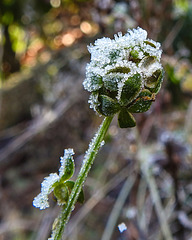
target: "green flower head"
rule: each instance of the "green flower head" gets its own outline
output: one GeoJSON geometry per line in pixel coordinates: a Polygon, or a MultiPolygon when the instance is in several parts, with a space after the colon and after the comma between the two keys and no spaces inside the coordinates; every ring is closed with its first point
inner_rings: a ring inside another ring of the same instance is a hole
{"type": "Polygon", "coordinates": [[[139,113],[147,111],[150,107],[160,89],[163,78],[163,69],[160,60],[162,52],[159,43],[147,38],[147,32],[139,27],[136,29],[130,30],[123,36],[121,32],[113,38],[115,39],[105,38],[96,40],[95,44],[88,47],[88,49],[91,54],[91,60],[86,69],[86,78],[83,83],[85,89],[89,91],[91,94],[89,101],[91,109],[92,108],[101,115],[108,116],[112,116],[117,113],[120,127],[124,128],[129,127],[134,127],[136,124],[132,113],[139,113]]]}

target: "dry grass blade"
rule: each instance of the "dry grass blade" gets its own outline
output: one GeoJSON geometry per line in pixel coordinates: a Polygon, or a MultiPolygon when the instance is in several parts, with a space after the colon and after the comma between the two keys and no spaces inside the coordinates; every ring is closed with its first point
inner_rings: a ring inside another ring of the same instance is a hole
{"type": "Polygon", "coordinates": [[[115,203],[108,220],[106,227],[102,236],[101,240],[110,240],[113,233],[113,231],[117,222],[118,218],[120,214],[124,204],[133,186],[136,179],[136,175],[135,177],[133,174],[129,176],[128,177],[125,182],[123,186],[115,203]]]}

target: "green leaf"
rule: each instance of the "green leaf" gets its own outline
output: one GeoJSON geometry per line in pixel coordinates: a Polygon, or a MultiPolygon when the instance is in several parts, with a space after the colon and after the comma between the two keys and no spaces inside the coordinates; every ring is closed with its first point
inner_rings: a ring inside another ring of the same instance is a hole
{"type": "Polygon", "coordinates": [[[133,76],[128,78],[128,80],[126,80],[122,89],[120,101],[121,105],[125,106],[131,102],[131,101],[137,97],[141,89],[142,85],[142,80],[140,74],[136,73],[138,74],[133,75],[133,76]]]}
{"type": "Polygon", "coordinates": [[[139,95],[136,100],[133,101],[128,109],[129,112],[134,113],[140,113],[145,112],[151,107],[152,101],[156,100],[155,99],[155,96],[150,91],[146,89],[147,90],[143,90],[139,95]]]}
{"type": "Polygon", "coordinates": [[[130,53],[129,55],[129,59],[128,60],[133,62],[138,63],[142,60],[140,59],[139,58],[139,52],[133,49],[130,53]]]}
{"type": "Polygon", "coordinates": [[[119,57],[121,51],[118,49],[112,49],[114,50],[110,51],[109,56],[110,61],[113,62],[119,57]]]}
{"type": "MultiPolygon", "coordinates": [[[[68,188],[70,192],[71,192],[73,188],[75,183],[73,182],[75,181],[66,181],[65,184],[68,188]]],[[[81,190],[78,198],[77,201],[82,204],[84,201],[84,195],[83,190],[81,190]]]]}
{"type": "Polygon", "coordinates": [[[121,66],[117,67],[108,71],[107,74],[112,73],[129,73],[131,71],[130,68],[126,67],[119,67],[121,66]]]}
{"type": "Polygon", "coordinates": [[[127,111],[127,109],[123,108],[120,112],[118,117],[118,121],[120,128],[136,127],[134,126],[136,126],[136,122],[132,114],[127,111]]]}
{"type": "Polygon", "coordinates": [[[121,81],[122,81],[122,79],[123,77],[116,73],[110,73],[109,75],[105,75],[103,78],[104,86],[107,90],[113,91],[117,91],[118,89],[118,85],[117,83],[121,81]]]}
{"type": "Polygon", "coordinates": [[[163,81],[163,71],[162,69],[160,70],[156,70],[152,75],[152,76],[146,79],[144,85],[145,83],[145,87],[149,89],[152,93],[158,93],[160,89],[162,81],[163,81]]]}
{"type": "Polygon", "coordinates": [[[69,192],[67,187],[65,183],[59,183],[55,186],[54,190],[54,194],[57,199],[58,203],[61,205],[65,204],[68,200],[69,196],[69,192]]]}
{"type": "Polygon", "coordinates": [[[100,113],[105,116],[111,116],[118,112],[120,110],[120,106],[118,102],[109,97],[105,95],[100,95],[98,98],[100,104],[98,105],[97,110],[100,113]]]}
{"type": "Polygon", "coordinates": [[[155,62],[155,58],[152,56],[147,56],[143,58],[141,62],[142,63],[142,67],[145,68],[146,68],[150,65],[155,62]]]}
{"type": "Polygon", "coordinates": [[[98,74],[92,73],[86,77],[88,78],[86,79],[89,79],[85,86],[87,90],[91,92],[94,91],[98,90],[99,89],[103,86],[102,77],[98,74]]]}
{"type": "Polygon", "coordinates": [[[147,40],[143,42],[145,42],[145,43],[155,48],[157,47],[151,42],[147,40]]]}
{"type": "Polygon", "coordinates": [[[138,59],[139,53],[139,52],[135,50],[131,50],[130,54],[131,58],[136,59],[138,59]]]}
{"type": "Polygon", "coordinates": [[[60,177],[60,182],[63,182],[67,180],[73,176],[75,167],[74,161],[72,156],[70,155],[66,157],[64,154],[63,160],[63,164],[60,168],[59,171],[60,171],[61,179],[60,177]]]}

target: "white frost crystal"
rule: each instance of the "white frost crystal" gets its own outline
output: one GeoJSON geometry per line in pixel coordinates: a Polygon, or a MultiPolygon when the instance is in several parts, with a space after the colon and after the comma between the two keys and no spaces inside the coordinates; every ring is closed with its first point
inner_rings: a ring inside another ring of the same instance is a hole
{"type": "Polygon", "coordinates": [[[59,170],[59,175],[56,173],[52,173],[47,177],[45,177],[43,182],[41,184],[41,193],[40,193],[35,197],[33,201],[33,205],[41,210],[49,207],[48,196],[54,190],[55,184],[60,182],[66,171],[68,161],[66,160],[71,159],[72,162],[74,153],[73,149],[65,149],[64,154],[64,156],[59,159],[61,159],[60,164],[61,162],[61,166],[59,170]]]}
{"type": "Polygon", "coordinates": [[[125,231],[126,229],[127,231],[127,227],[123,221],[122,223],[118,225],[118,228],[121,233],[125,231]]]}
{"type": "Polygon", "coordinates": [[[159,90],[160,88],[163,77],[163,69],[160,60],[162,52],[160,48],[160,43],[159,43],[147,38],[147,32],[141,28],[138,27],[137,29],[129,30],[124,36],[120,33],[116,34],[113,39],[107,38],[102,38],[95,41],[94,45],[90,45],[88,49],[91,55],[91,60],[89,64],[87,64],[86,71],[86,78],[83,83],[85,89],[91,93],[89,101],[91,107],[100,114],[106,116],[111,116],[118,112],[120,113],[119,118],[120,127],[129,127],[134,126],[134,119],[131,117],[131,121],[126,122],[125,116],[131,116],[130,113],[147,111],[159,90]],[[144,106],[139,109],[137,107],[139,104],[144,106]]]}

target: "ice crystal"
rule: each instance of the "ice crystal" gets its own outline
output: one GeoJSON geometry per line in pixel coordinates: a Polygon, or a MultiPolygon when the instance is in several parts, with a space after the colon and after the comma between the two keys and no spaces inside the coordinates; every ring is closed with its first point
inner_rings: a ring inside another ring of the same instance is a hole
{"type": "Polygon", "coordinates": [[[129,30],[124,36],[120,33],[114,35],[114,39],[106,38],[102,38],[95,41],[94,46],[92,43],[88,48],[91,55],[91,61],[87,64],[86,71],[86,78],[83,83],[85,89],[91,93],[89,101],[91,107],[100,114],[105,116],[109,116],[122,110],[125,112],[125,107],[129,112],[129,107],[139,99],[141,105],[147,104],[147,107],[143,107],[134,112],[146,111],[150,106],[149,101],[155,100],[154,95],[157,94],[160,88],[163,77],[163,69],[160,60],[162,52],[160,48],[160,43],[159,43],[147,38],[147,32],[139,27],[137,29],[129,30]],[[146,95],[141,101],[140,95],[142,91],[148,89],[154,97],[146,95]],[[135,76],[138,76],[138,87],[135,76]],[[112,111],[113,106],[117,110],[112,111]]]}
{"type": "MultiPolygon", "coordinates": [[[[70,163],[72,162],[73,164],[73,157],[74,153],[73,149],[65,149],[63,158],[62,156],[60,161],[61,165],[61,166],[59,170],[59,175],[56,173],[51,173],[47,178],[46,176],[41,184],[41,192],[35,197],[33,201],[33,205],[41,210],[49,207],[48,196],[51,192],[53,192],[56,185],[63,181],[63,178],[65,176],[70,176],[72,172],[73,174],[73,169],[69,171],[69,167],[71,169],[70,163]],[[69,173],[70,171],[70,175],[69,173]]],[[[67,177],[64,180],[68,179],[67,177]]]]}
{"type": "Polygon", "coordinates": [[[127,227],[123,221],[122,223],[118,225],[118,228],[121,233],[125,231],[126,229],[127,231],[127,227]]]}

